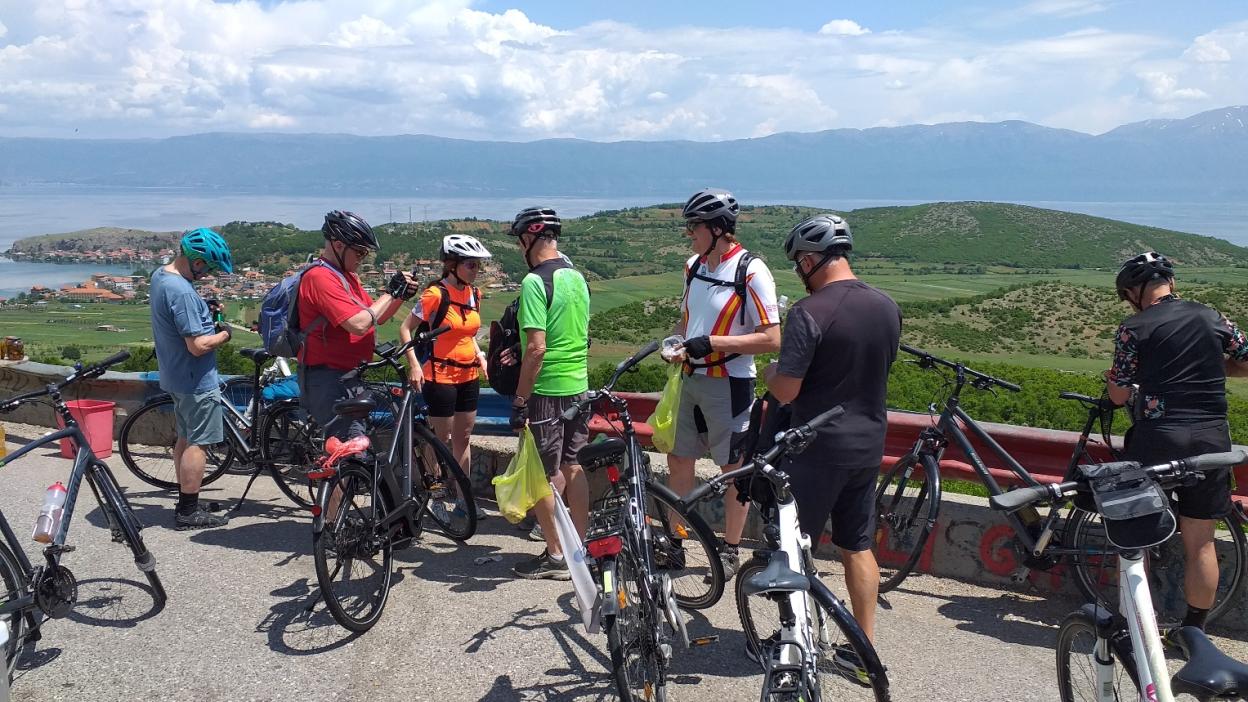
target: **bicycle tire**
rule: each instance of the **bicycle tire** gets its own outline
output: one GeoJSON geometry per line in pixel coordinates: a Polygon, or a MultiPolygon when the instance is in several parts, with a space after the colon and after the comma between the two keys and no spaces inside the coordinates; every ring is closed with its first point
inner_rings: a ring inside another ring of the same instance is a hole
{"type": "MultiPolygon", "coordinates": [[[[1056,651],[1056,667],[1059,692],[1061,702],[1096,702],[1102,699],[1099,695],[1095,679],[1096,639],[1096,626],[1091,616],[1082,610],[1067,615],[1059,628],[1056,651]]],[[[1115,699],[1124,702],[1134,702],[1141,699],[1136,682],[1130,674],[1130,669],[1120,661],[1116,661],[1114,691],[1115,699]]],[[[1114,660],[1115,654],[1111,646],[1109,659],[1114,660]]]]}
{"type": "Polygon", "coordinates": [[[465,474],[447,446],[433,434],[431,427],[417,421],[413,426],[413,488],[419,480],[420,487],[428,496],[423,505],[421,517],[429,517],[439,532],[460,543],[465,542],[475,534],[478,524],[477,509],[470,479],[465,474]],[[433,453],[441,478],[432,472],[422,446],[428,446],[433,453]]]}
{"type": "Polygon", "coordinates": [[[931,456],[910,453],[899,461],[878,484],[875,503],[876,515],[876,532],[872,547],[881,571],[880,593],[886,593],[898,587],[914,569],[920,559],[937,521],[941,499],[941,488],[939,470],[931,456]],[[922,484],[917,487],[917,494],[913,484],[917,469],[923,472],[922,484]],[[905,557],[899,563],[893,554],[901,554],[905,557]],[[888,566],[890,562],[898,565],[888,566]]]}
{"type": "Polygon", "coordinates": [[[343,627],[353,632],[362,633],[372,628],[380,618],[387,600],[393,573],[391,540],[375,534],[375,526],[386,514],[385,500],[371,501],[373,470],[356,462],[344,462],[336,475],[320,482],[317,503],[322,515],[328,515],[332,496],[341,488],[337,509],[333,517],[326,517],[320,528],[314,528],[313,553],[318,586],[332,617],[343,627]],[[352,575],[357,554],[366,554],[370,557],[380,556],[380,564],[374,569],[377,573],[376,584],[353,588],[363,594],[355,595],[347,582],[336,582],[337,575],[345,569],[347,579],[352,575]],[[363,608],[357,610],[355,603],[358,599],[363,608]]]}
{"type": "Polygon", "coordinates": [[[111,510],[114,530],[114,540],[120,540],[130,548],[137,568],[143,573],[149,584],[157,607],[163,606],[167,601],[167,595],[156,569],[156,558],[146,547],[140,533],[142,526],[125,497],[107,465],[99,461],[87,474],[97,492],[101,508],[111,510]]]}
{"type": "Polygon", "coordinates": [[[314,460],[320,453],[319,440],[305,412],[297,402],[286,402],[263,413],[262,427],[258,435],[260,443],[260,456],[280,491],[299,507],[310,508],[315,503],[316,485],[307,478],[307,473],[314,460]]]}
{"type": "MultiPolygon", "coordinates": [[[[144,405],[126,418],[119,435],[119,449],[123,462],[131,473],[144,482],[155,487],[172,491],[179,489],[173,457],[173,449],[176,439],[173,398],[166,396],[144,405]]],[[[228,470],[235,457],[235,451],[227,433],[225,441],[206,448],[206,465],[202,485],[211,484],[228,470]]]]}
{"type": "MultiPolygon", "coordinates": [[[[816,579],[813,583],[808,602],[814,605],[811,610],[817,618],[814,624],[818,633],[818,677],[822,700],[872,700],[886,702],[891,699],[886,671],[876,652],[850,613],[832,593],[816,579]],[[842,647],[852,650],[862,664],[866,679],[845,672],[833,662],[837,650],[842,647]],[[824,624],[830,621],[835,623],[840,636],[835,636],[824,624]]],[[[780,627],[779,604],[766,596],[747,596],[742,586],[748,579],[766,568],[769,560],[757,555],[741,567],[734,580],[734,592],[738,614],[746,640],[747,651],[760,652],[766,650],[763,641],[778,634],[780,627]]]]}
{"type": "Polygon", "coordinates": [[[603,623],[607,638],[613,676],[620,702],[651,702],[666,699],[665,672],[657,659],[660,655],[653,633],[658,624],[658,612],[644,612],[646,599],[641,596],[640,589],[645,586],[641,583],[632,555],[625,551],[617,555],[615,562],[618,592],[610,594],[621,602],[617,614],[605,616],[603,623]]]}
{"type": "Polygon", "coordinates": [[[719,556],[718,541],[713,531],[699,514],[680,508],[679,498],[666,486],[652,479],[647,479],[646,490],[648,502],[646,512],[650,522],[656,567],[665,567],[671,580],[674,598],[683,609],[705,609],[711,607],[721,599],[725,588],[725,578],[723,564],[719,556]],[[683,541],[679,551],[675,548],[674,539],[683,541]],[[677,515],[684,523],[673,522],[672,515],[677,515]],[[691,540],[696,544],[692,549],[688,544],[691,540]]]}
{"type": "MultiPolygon", "coordinates": [[[[1117,612],[1119,605],[1116,558],[1106,539],[1098,513],[1074,509],[1068,519],[1064,535],[1069,534],[1071,545],[1077,549],[1094,552],[1099,555],[1071,556],[1077,586],[1086,599],[1099,602],[1111,611],[1117,612]]],[[[1169,541],[1150,550],[1146,561],[1150,588],[1159,621],[1165,625],[1179,623],[1186,608],[1182,587],[1185,559],[1181,538],[1177,532],[1169,541]]],[[[1211,625],[1233,607],[1241,604],[1240,595],[1244,586],[1245,570],[1248,566],[1248,542],[1244,530],[1244,518],[1239,509],[1233,508],[1225,521],[1226,529],[1215,532],[1215,536],[1226,545],[1219,549],[1220,554],[1229,554],[1230,558],[1219,558],[1219,582],[1214,605],[1207,614],[1206,623],[1211,625]]]]}
{"type": "MultiPolygon", "coordinates": [[[[27,575],[19,565],[19,561],[4,542],[0,540],[0,584],[4,589],[0,596],[0,604],[7,603],[21,596],[27,589],[27,575]]],[[[7,624],[1,621],[0,624],[9,626],[9,639],[3,647],[6,681],[11,681],[21,650],[26,631],[27,613],[20,611],[10,613],[7,624]]]]}

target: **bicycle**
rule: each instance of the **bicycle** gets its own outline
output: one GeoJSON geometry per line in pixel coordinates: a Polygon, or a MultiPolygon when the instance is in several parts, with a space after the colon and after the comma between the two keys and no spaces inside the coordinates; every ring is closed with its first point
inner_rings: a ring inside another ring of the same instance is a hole
{"type": "Polygon", "coordinates": [[[1223,655],[1197,627],[1181,627],[1170,634],[1188,662],[1173,676],[1169,674],[1145,566],[1144,550],[1173,536],[1177,520],[1164,499],[1162,485],[1191,484],[1204,478],[1203,472],[1237,465],[1248,459],[1248,453],[1242,450],[1198,456],[1145,467],[1131,461],[1083,466],[1072,481],[1024,488],[990,498],[991,508],[1009,512],[1046,502],[1057,505],[1074,495],[1091,493],[1106,527],[1106,537],[1118,552],[1117,563],[1119,602],[1118,614],[1113,614],[1096,600],[1066,617],[1058,631],[1057,678],[1062,702],[1134,700],[1172,702],[1177,694],[1189,694],[1200,700],[1248,698],[1248,667],[1223,655]]]}
{"type": "Polygon", "coordinates": [[[133,554],[136,566],[146,577],[157,608],[163,607],[168,596],[156,571],[156,558],[146,547],[139,532],[143,527],[130,506],[109,467],[92,452],[90,445],[62,398],[62,390],[80,380],[100,377],[109,367],[127,360],[130,352],[122,351],[94,365],[78,368],[60,383],[50,383],[43,389],[19,395],[0,403],[0,412],[8,412],[33,399],[47,396],[65,427],[36,439],[0,460],[0,467],[10,464],[36,449],[67,438],[74,449],[74,461],[66,487],[66,497],[61,518],[43,552],[44,562],[36,566],[29,560],[7,520],[0,514],[0,579],[5,590],[0,605],[0,626],[8,626],[9,634],[4,650],[6,662],[5,680],[10,679],[24,643],[39,641],[41,625],[48,619],[62,619],[70,613],[77,599],[77,583],[71,571],[61,563],[62,556],[76,549],[65,543],[83,479],[91,489],[110,528],[113,541],[126,544],[133,554]]]}
{"type": "Polygon", "coordinates": [[[852,699],[861,696],[881,702],[891,699],[885,666],[850,611],[820,580],[813,560],[811,536],[800,532],[797,503],[790,490],[788,475],[772,466],[783,455],[801,453],[815,436],[815,429],[844,413],[839,405],[800,426],[776,434],[774,445],[741,468],[718,475],[681,499],[688,506],[711,494],[724,494],[730,481],[736,481],[739,495],[747,496],[759,511],[763,519],[765,547],[740,567],[735,580],[735,598],[749,652],[754,653],[765,671],[760,699],[764,702],[786,702],[852,699]],[[853,661],[851,665],[838,664],[837,659],[853,661]],[[771,604],[763,608],[753,604],[765,601],[771,604]]]}
{"type": "MultiPolygon", "coordinates": [[[[223,410],[225,437],[221,443],[206,448],[206,467],[202,484],[210,484],[229,471],[235,463],[246,465],[250,480],[232,511],[240,509],[256,479],[267,470],[283,494],[300,507],[312,507],[315,488],[306,477],[307,466],[321,451],[318,429],[294,397],[264,403],[261,390],[282,376],[278,362],[263,370],[264,364],[277,358],[260,349],[241,349],[239,354],[253,361],[254,371],[250,380],[232,379],[225,383],[219,401],[223,410]],[[236,405],[244,382],[251,392],[242,411],[236,405]]],[[[174,431],[173,398],[167,393],[150,399],[126,419],[119,434],[119,449],[124,464],[139,479],[152,486],[171,491],[180,489],[172,454],[176,438],[174,431]]]]}
{"type": "MultiPolygon", "coordinates": [[[[318,487],[313,514],[313,555],[320,592],[309,609],[322,597],[335,621],[352,632],[368,631],[379,620],[388,597],[393,572],[392,551],[409,547],[422,532],[421,518],[427,514],[439,530],[456,541],[464,542],[475,533],[477,518],[470,482],[446,446],[435,435],[426,422],[420,396],[412,387],[372,386],[373,392],[334,404],[335,419],[325,429],[340,421],[369,419],[380,405],[393,405],[396,395],[399,403],[392,411],[394,432],[387,450],[381,454],[374,452],[368,435],[341,442],[334,436],[325,441],[326,454],[308,475],[318,487]],[[463,510],[447,510],[448,476],[465,505],[463,510]],[[428,465],[430,453],[437,465],[437,470],[428,465]],[[362,582],[352,581],[352,575],[363,574],[362,582]]],[[[374,349],[380,360],[362,363],[343,377],[351,380],[371,370],[388,367],[399,374],[404,353],[415,344],[429,342],[450,328],[445,326],[415,335],[412,341],[399,347],[387,342],[374,349]]]]}
{"type": "MultiPolygon", "coordinates": [[[[1018,393],[1019,386],[903,344],[900,349],[917,357],[921,369],[944,367],[955,371],[953,388],[935,425],[924,429],[912,449],[881,478],[876,496],[877,526],[875,546],[882,569],[881,594],[897,588],[915,567],[937,521],[941,500],[940,460],[951,439],[962,450],[990,496],[1006,493],[970,443],[968,432],[988,447],[1025,486],[1035,487],[1041,484],[960,407],[960,393],[967,384],[984,391],[997,387],[1018,393]],[[894,570],[878,555],[881,548],[907,556],[894,570]]],[[[1023,565],[1045,571],[1064,561],[1073,566],[1076,586],[1090,600],[1103,584],[1098,580],[1106,571],[1103,566],[1114,554],[1097,532],[1098,515],[1071,506],[1063,518],[1064,505],[1054,505],[1043,519],[1034,508],[1004,515],[1014,532],[1023,565]]],[[[1240,514],[1236,509],[1228,518],[1230,547],[1216,601],[1207,621],[1213,622],[1233,604],[1242,585],[1248,550],[1240,514]]],[[[1115,409],[1108,400],[1063,392],[1059,398],[1079,402],[1088,407],[1088,414],[1063,478],[1069,480],[1077,471],[1079,463],[1097,463],[1089,450],[1089,436],[1098,418],[1102,423],[1102,436],[1113,457],[1105,418],[1115,409]]],[[[1163,545],[1153,549],[1157,567],[1150,570],[1158,597],[1174,590],[1172,572],[1182,572],[1182,550],[1163,545]]]]}
{"type": "Polygon", "coordinates": [[[571,421],[601,401],[610,405],[618,414],[621,437],[589,444],[578,451],[577,460],[587,472],[606,468],[610,488],[594,505],[585,545],[602,592],[598,615],[606,632],[616,686],[621,700],[666,699],[666,672],[672,656],[672,641],[684,647],[711,644],[717,637],[689,638],[679,607],[698,609],[713,606],[723,594],[724,575],[713,532],[700,516],[685,509],[667,487],[655,481],[649,470],[649,461],[635,433],[626,401],[612,392],[620,377],[660,348],[655,340],[619,364],[603,388],[588,393],[560,416],[543,421],[571,421]],[[688,541],[696,542],[696,548],[687,548],[688,541]]]}

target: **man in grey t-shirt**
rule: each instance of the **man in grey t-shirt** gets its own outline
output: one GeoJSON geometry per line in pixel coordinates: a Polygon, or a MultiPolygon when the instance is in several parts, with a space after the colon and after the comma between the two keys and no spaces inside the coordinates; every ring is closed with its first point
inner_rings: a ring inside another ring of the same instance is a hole
{"type": "MultiPolygon", "coordinates": [[[[781,402],[792,402],[794,426],[840,404],[846,413],[819,429],[812,446],[786,463],[803,530],[817,545],[830,518],[832,523],[831,541],[841,549],[853,614],[867,635],[872,638],[880,572],[871,549],[874,536],[874,493],[883,453],[887,418],[885,399],[889,370],[898,350],[901,322],[899,308],[887,295],[855,278],[846,256],[852,248],[852,235],[846,222],[837,215],[817,215],[797,225],[785,240],[785,251],[810,295],[796,303],[787,318],[778,361],[767,367],[764,376],[769,390],[781,402]]],[[[851,652],[838,652],[834,663],[854,669],[860,668],[851,652]]]]}
{"type": "Polygon", "coordinates": [[[170,393],[174,402],[174,419],[177,438],[172,452],[179,485],[179,497],[175,515],[175,528],[181,530],[223,526],[228,521],[201,508],[198,499],[206,462],[205,448],[223,441],[223,420],[215,351],[231,339],[228,325],[213,322],[208,306],[190,283],[215,271],[232,273],[232,258],[224,239],[214,231],[202,228],[185,233],[180,243],[181,254],[168,264],[153,271],[149,293],[152,326],[162,389],[170,393]]]}

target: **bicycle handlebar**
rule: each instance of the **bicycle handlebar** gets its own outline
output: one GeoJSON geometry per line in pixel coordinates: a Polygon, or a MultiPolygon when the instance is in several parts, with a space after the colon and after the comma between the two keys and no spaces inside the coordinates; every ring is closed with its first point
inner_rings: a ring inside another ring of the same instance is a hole
{"type": "Polygon", "coordinates": [[[353,380],[358,378],[365,372],[388,366],[397,368],[397,359],[417,344],[433,340],[451,329],[450,325],[443,325],[438,328],[414,335],[410,341],[384,353],[375,348],[373,352],[380,356],[380,360],[374,361],[365,361],[359,364],[355,369],[348,371],[342,376],[342,380],[353,380]]]}
{"type": "Polygon", "coordinates": [[[657,351],[660,347],[660,341],[652,340],[644,347],[618,365],[605,386],[598,390],[590,390],[585,398],[575,403],[560,415],[560,419],[565,422],[571,422],[587,408],[605,397],[614,398],[612,391],[616,383],[623,374],[634,367],[647,357],[657,351]]]}
{"type": "Polygon", "coordinates": [[[772,464],[778,457],[793,450],[797,446],[812,438],[816,429],[842,415],[845,411],[842,405],[838,405],[798,427],[778,433],[774,445],[765,453],[757,456],[745,466],[719,475],[696,487],[689,493],[678,500],[682,509],[691,506],[713,491],[719,493],[728,481],[754,472],[760,471],[774,482],[787,482],[787,475],[775,469],[772,464]]]}
{"type": "MultiPolygon", "coordinates": [[[[992,496],[989,501],[992,509],[1000,511],[1013,511],[1028,505],[1041,502],[1054,502],[1086,486],[1086,481],[1070,481],[1062,483],[1027,487],[992,496]]],[[[1177,477],[1194,472],[1205,472],[1238,465],[1248,461],[1248,453],[1241,449],[1229,452],[1210,453],[1150,466],[1145,468],[1149,476],[1155,478],[1172,474],[1177,477]]]]}
{"type": "Polygon", "coordinates": [[[930,367],[936,365],[941,365],[974,378],[985,384],[994,385],[1013,392],[1021,392],[1020,386],[974,370],[960,363],[951,362],[916,348],[903,343],[899,345],[900,350],[920,358],[920,367],[930,367]]]}
{"type": "Polygon", "coordinates": [[[15,409],[24,402],[57,392],[80,379],[100,377],[110,367],[126,360],[131,356],[130,351],[122,350],[96,363],[76,370],[59,383],[50,383],[43,389],[21,394],[0,403],[0,412],[7,412],[15,409]]]}

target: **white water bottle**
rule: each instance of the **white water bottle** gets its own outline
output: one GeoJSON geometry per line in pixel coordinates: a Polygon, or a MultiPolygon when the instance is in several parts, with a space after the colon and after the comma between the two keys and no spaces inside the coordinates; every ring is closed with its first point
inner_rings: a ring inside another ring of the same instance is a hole
{"type": "Polygon", "coordinates": [[[37,520],[32,538],[38,542],[47,544],[52,542],[60,527],[67,495],[67,491],[64,485],[59,481],[47,489],[41,510],[37,520]]]}
{"type": "Polygon", "coordinates": [[[780,314],[783,315],[787,311],[789,304],[789,299],[787,295],[781,295],[778,299],[778,309],[780,314]]]}

